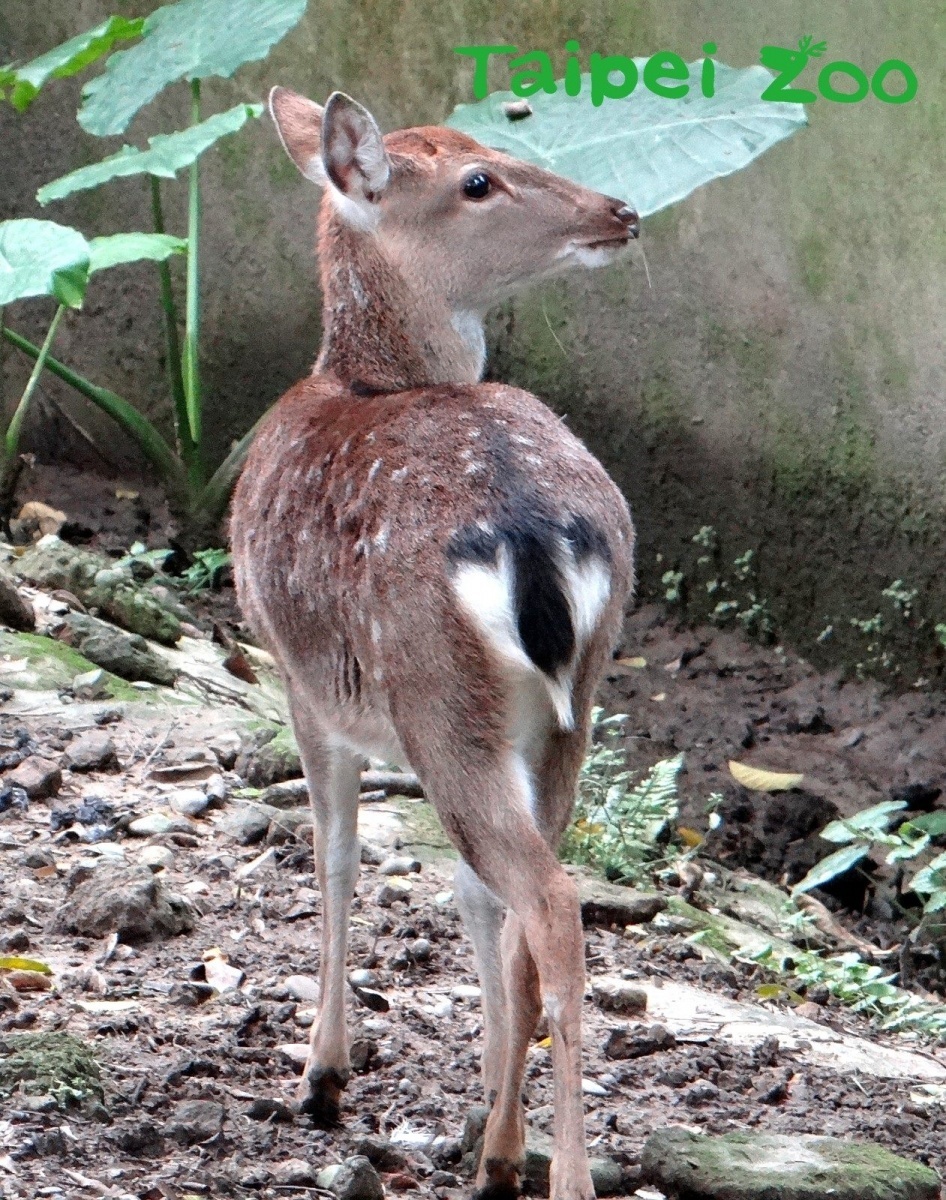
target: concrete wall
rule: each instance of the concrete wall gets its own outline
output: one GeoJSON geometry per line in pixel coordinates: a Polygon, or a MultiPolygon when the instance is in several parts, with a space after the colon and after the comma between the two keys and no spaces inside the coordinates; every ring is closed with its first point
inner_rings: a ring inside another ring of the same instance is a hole
{"type": "MultiPolygon", "coordinates": [[[[450,53],[455,44],[511,41],[523,48],[545,47],[562,63],[565,38],[578,37],[584,51],[645,54],[668,48],[695,59],[708,38],[734,66],[756,62],[763,43],[792,45],[805,33],[828,41],[828,54],[872,69],[888,56],[906,59],[920,76],[920,95],[909,105],[815,103],[809,128],[739,175],[710,185],[644,226],[651,287],[638,261],[538,289],[491,318],[491,372],[545,395],[602,456],[630,497],[641,528],[640,572],[645,593],[662,594],[662,572],[679,567],[690,609],[710,608],[729,593],[705,589],[713,578],[728,580],[742,611],[764,601],[779,631],[812,656],[864,661],[876,653],[849,620],[883,611],[901,660],[934,643],[931,624],[945,619],[943,472],[946,437],[944,314],[946,308],[944,10],[933,0],[841,0],[833,6],[799,0],[763,5],[737,0],[564,0],[496,5],[485,0],[311,0],[305,20],[263,63],[205,87],[209,110],[261,95],[276,81],[321,99],[336,85],[368,102],[384,127],[438,120],[470,93],[470,64],[450,53]],[[897,577],[921,591],[916,609],[930,624],[912,634],[880,591],[897,577]],[[691,536],[704,525],[719,533],[715,561],[698,565],[691,536]],[[748,548],[756,550],[757,578],[738,585],[732,560],[748,548]],[[814,638],[830,624],[835,635],[819,645],[814,638]]],[[[269,124],[261,122],[206,159],[207,234],[204,246],[208,379],[218,451],[311,362],[319,339],[311,230],[316,197],[284,158],[269,124]]],[[[60,338],[60,355],[153,412],[164,403],[152,275],[141,267],[120,269],[95,284],[85,311],[60,338]]],[[[115,148],[84,135],[72,119],[79,87],[70,81],[49,89],[24,118],[0,111],[0,216],[33,214],[36,185],[115,148]]],[[[67,7],[48,0],[7,0],[0,11],[0,58],[31,56],[113,11],[137,12],[141,5],[83,0],[67,7]]],[[[97,233],[148,225],[145,186],[133,179],[77,197],[47,214],[97,233]]],[[[187,98],[179,86],[146,111],[130,130],[131,140],[184,123],[187,98]]],[[[81,405],[66,404],[117,455],[117,438],[81,405]]],[[[76,446],[61,420],[32,433],[49,453],[49,430],[76,446]]],[[[22,364],[7,362],[8,398],[23,378],[22,364]]],[[[36,330],[42,304],[19,322],[36,330]]]]}

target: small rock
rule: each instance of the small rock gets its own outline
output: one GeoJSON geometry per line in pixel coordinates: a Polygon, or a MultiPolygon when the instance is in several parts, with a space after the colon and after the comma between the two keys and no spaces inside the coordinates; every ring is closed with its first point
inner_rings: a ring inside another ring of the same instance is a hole
{"type": "Polygon", "coordinates": [[[109,694],[109,690],[107,673],[101,668],[98,667],[92,670],[76,675],[72,682],[72,690],[77,699],[85,701],[92,701],[103,698],[109,694]]]}
{"type": "Polygon", "coordinates": [[[128,826],[128,833],[137,836],[158,836],[174,832],[192,832],[192,827],[161,812],[156,811],[147,814],[130,822],[128,826]]]}
{"type": "Polygon", "coordinates": [[[227,811],[220,823],[219,828],[242,845],[252,845],[262,840],[269,830],[271,821],[281,816],[281,810],[254,802],[252,805],[244,804],[227,811]]]}
{"type": "Polygon", "coordinates": [[[117,865],[104,862],[94,870],[78,866],[67,880],[67,901],[61,908],[55,924],[58,931],[89,937],[101,937],[114,932],[126,940],[175,935],[193,929],[195,913],[182,897],[167,892],[162,883],[146,866],[117,865]]]}
{"type": "Polygon", "coordinates": [[[647,1005],[647,992],[624,980],[610,977],[604,977],[592,981],[592,997],[599,1007],[606,1010],[628,1015],[635,1015],[645,1012],[647,1005]]]}
{"type": "Polygon", "coordinates": [[[52,797],[58,794],[62,783],[62,774],[59,766],[56,762],[32,754],[3,776],[3,783],[23,790],[30,799],[43,799],[52,797]]]}
{"type": "Polygon", "coordinates": [[[319,1173],[316,1186],[329,1188],[339,1200],[384,1200],[384,1191],[380,1177],[368,1158],[361,1154],[347,1159],[338,1170],[333,1172],[328,1182],[322,1181],[332,1168],[327,1168],[319,1173]]]}
{"type": "Polygon", "coordinates": [[[455,1000],[479,1000],[481,996],[481,988],[474,985],[461,985],[463,984],[452,987],[450,995],[455,1000]]]}
{"type": "Polygon", "coordinates": [[[294,999],[310,1003],[317,1003],[319,998],[319,985],[315,978],[305,975],[290,975],[285,982],[285,986],[289,993],[294,999]]]}
{"type": "Polygon", "coordinates": [[[374,988],[378,986],[378,977],[376,972],[366,969],[358,969],[350,971],[349,980],[353,987],[360,988],[374,988]]]}
{"type": "Polygon", "coordinates": [[[582,918],[584,925],[625,925],[647,923],[668,906],[664,897],[582,876],[579,881],[582,918]]]}
{"type": "Polygon", "coordinates": [[[379,874],[387,876],[405,876],[421,871],[421,863],[416,858],[392,856],[385,859],[379,866],[379,874]]]}
{"type": "Polygon", "coordinates": [[[36,849],[26,853],[22,860],[23,865],[29,869],[34,870],[52,866],[55,866],[55,859],[52,853],[48,850],[36,849]]]}
{"type": "Polygon", "coordinates": [[[756,1200],[765,1195],[787,1200],[866,1200],[939,1200],[940,1180],[933,1170],[897,1156],[879,1146],[837,1138],[738,1132],[712,1138],[678,1126],[654,1132],[645,1144],[641,1162],[643,1178],[670,1195],[684,1195],[693,1200],[756,1200]]]}
{"type": "Polygon", "coordinates": [[[155,844],[143,848],[138,856],[138,861],[153,871],[172,868],[175,862],[175,855],[170,849],[164,846],[155,844]]]}
{"type": "Polygon", "coordinates": [[[16,630],[28,632],[34,630],[36,619],[33,607],[17,588],[15,580],[4,566],[0,570],[0,623],[16,630]]]}
{"type": "Polygon", "coordinates": [[[684,1099],[687,1105],[694,1107],[718,1099],[720,1095],[720,1088],[708,1080],[700,1080],[695,1083],[684,1092],[684,1099]]]}
{"type": "Polygon", "coordinates": [[[633,1059],[673,1048],[677,1044],[674,1034],[663,1025],[655,1024],[648,1027],[641,1025],[611,1031],[603,1047],[604,1056],[613,1059],[633,1059]]]}
{"type": "Polygon", "coordinates": [[[277,1123],[292,1123],[295,1119],[291,1108],[282,1102],[272,1098],[261,1097],[253,1101],[246,1114],[250,1119],[262,1121],[271,1120],[277,1123]]]}
{"type": "Polygon", "coordinates": [[[165,1126],[165,1135],[184,1145],[189,1145],[206,1142],[217,1136],[221,1132],[224,1116],[224,1110],[221,1104],[208,1100],[193,1100],[178,1104],[172,1116],[165,1126]]]}
{"type": "Polygon", "coordinates": [[[371,865],[378,866],[386,860],[387,854],[383,848],[363,838],[360,838],[360,862],[364,865],[371,865]]]}
{"type": "Polygon", "coordinates": [[[119,766],[114,744],[110,736],[103,731],[97,730],[86,733],[72,741],[69,745],[65,757],[66,764],[72,771],[116,770],[119,766]]]}
{"type": "Polygon", "coordinates": [[[582,1079],[582,1093],[601,1097],[609,1095],[608,1089],[596,1081],[585,1078],[582,1079]]]}
{"type": "Polygon", "coordinates": [[[189,817],[195,817],[203,813],[208,807],[210,802],[208,797],[203,791],[196,789],[181,789],[171,793],[167,798],[170,807],[180,814],[189,817]]]}
{"type": "Polygon", "coordinates": [[[264,789],[258,798],[260,802],[280,809],[300,807],[309,804],[309,794],[307,785],[304,779],[294,779],[274,784],[264,789]]]}
{"type": "Polygon", "coordinates": [[[376,1136],[367,1136],[359,1139],[355,1146],[356,1155],[367,1157],[372,1164],[380,1171],[388,1172],[409,1170],[412,1165],[410,1158],[403,1148],[391,1142],[376,1136]]]}
{"type": "Polygon", "coordinates": [[[172,685],[178,674],[167,660],[158,656],[142,636],[123,632],[106,622],[85,614],[72,612],[66,615],[64,640],[91,662],[124,679],[167,685],[172,685]]]}
{"type": "Polygon", "coordinates": [[[359,1074],[367,1072],[377,1052],[377,1045],[372,1039],[360,1038],[353,1041],[350,1048],[350,1058],[352,1069],[359,1074]]]}
{"type": "Polygon", "coordinates": [[[273,1182],[279,1186],[299,1188],[315,1185],[319,1174],[314,1167],[302,1159],[292,1158],[276,1164],[272,1167],[271,1174],[273,1182]]]}
{"type": "Polygon", "coordinates": [[[222,775],[218,773],[214,773],[207,779],[204,790],[208,801],[208,805],[214,807],[221,807],[228,799],[230,792],[229,786],[222,775]]]}
{"type": "Polygon", "coordinates": [[[375,899],[377,904],[382,907],[389,907],[396,902],[409,900],[412,892],[411,884],[406,880],[394,878],[383,884],[376,894],[375,899]]]}
{"type": "MultiPolygon", "coordinates": [[[[526,1129],[526,1151],[522,1174],[523,1182],[532,1194],[547,1195],[549,1191],[549,1177],[553,1148],[553,1140],[549,1135],[533,1129],[526,1129]]],[[[588,1160],[596,1196],[613,1195],[623,1191],[623,1173],[621,1167],[611,1160],[599,1157],[588,1160]]]]}

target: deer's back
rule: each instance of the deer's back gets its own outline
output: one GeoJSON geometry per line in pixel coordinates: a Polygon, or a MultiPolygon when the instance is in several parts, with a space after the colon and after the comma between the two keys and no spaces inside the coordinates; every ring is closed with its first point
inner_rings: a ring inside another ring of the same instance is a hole
{"type": "Polygon", "coordinates": [[[234,498],[232,532],[237,585],[243,610],[256,632],[289,673],[326,681],[326,703],[359,702],[371,691],[382,692],[393,669],[403,677],[409,661],[422,668],[426,648],[453,636],[455,652],[469,659],[468,670],[489,674],[486,652],[478,666],[463,615],[458,611],[455,578],[460,566],[487,562],[504,540],[521,561],[522,588],[528,589],[530,656],[554,658],[562,633],[553,595],[543,593],[545,560],[559,541],[608,563],[612,606],[619,614],[631,585],[632,528],[625,501],[600,464],[549,409],[528,392],[499,384],[447,385],[377,396],[356,397],[329,378],[315,375],[298,384],[281,399],[256,438],[234,498]]]}

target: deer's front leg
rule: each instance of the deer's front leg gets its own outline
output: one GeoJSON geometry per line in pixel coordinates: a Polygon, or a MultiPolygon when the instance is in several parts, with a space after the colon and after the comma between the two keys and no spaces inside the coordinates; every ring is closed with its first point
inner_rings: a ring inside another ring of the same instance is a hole
{"type": "Polygon", "coordinates": [[[359,871],[360,856],[357,829],[360,759],[346,750],[329,746],[320,729],[307,717],[300,704],[293,703],[293,722],[309,789],[314,819],[314,844],[316,869],[322,897],[322,940],[319,1013],[311,1032],[309,1054],[299,1095],[299,1109],[320,1125],[331,1125],[338,1121],[341,1094],[350,1076],[349,1044],[346,1023],[346,964],[350,905],[359,871]]]}

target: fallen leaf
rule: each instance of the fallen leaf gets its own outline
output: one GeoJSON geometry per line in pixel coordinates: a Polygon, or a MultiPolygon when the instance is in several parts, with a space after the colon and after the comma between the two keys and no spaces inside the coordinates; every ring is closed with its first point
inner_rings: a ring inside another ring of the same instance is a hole
{"type": "Polygon", "coordinates": [[[778,772],[751,766],[730,760],[728,764],[732,776],[743,786],[750,790],[764,792],[772,792],[788,790],[800,787],[804,777],[802,773],[778,772]]]}
{"type": "Polygon", "coordinates": [[[666,698],[666,693],[662,692],[650,696],[650,699],[655,702],[663,702],[666,698]]]}
{"type": "Polygon", "coordinates": [[[106,1000],[88,1001],[80,1000],[75,1002],[79,1008],[91,1014],[96,1014],[100,1015],[130,1011],[139,1007],[139,1001],[127,999],[125,1000],[106,1000]]]}
{"type": "Polygon", "coordinates": [[[114,493],[116,498],[120,500],[137,500],[139,497],[139,492],[131,489],[123,488],[116,488],[114,493]]]}
{"type": "Polygon", "coordinates": [[[703,844],[704,838],[702,834],[691,828],[684,826],[678,826],[677,832],[684,844],[691,848],[696,848],[703,844]]]}
{"type": "Polygon", "coordinates": [[[533,1048],[536,1049],[546,1049],[550,1048],[552,1044],[552,1040],[551,1036],[547,1036],[535,1044],[533,1048]]]}
{"type": "Polygon", "coordinates": [[[16,956],[0,956],[0,970],[14,971],[13,970],[33,972],[45,975],[52,975],[52,970],[47,964],[39,960],[16,956]]]}
{"type": "Polygon", "coordinates": [[[613,660],[619,665],[625,666],[636,669],[643,669],[647,667],[647,662],[646,658],[639,656],[623,657],[613,660]]]}

